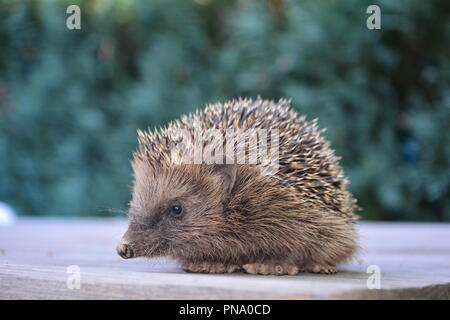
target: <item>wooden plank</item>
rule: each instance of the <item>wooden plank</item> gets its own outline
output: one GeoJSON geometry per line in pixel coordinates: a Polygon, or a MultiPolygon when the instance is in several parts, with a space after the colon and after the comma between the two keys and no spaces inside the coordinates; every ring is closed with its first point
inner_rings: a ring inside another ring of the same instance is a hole
{"type": "Polygon", "coordinates": [[[361,230],[363,251],[356,260],[339,267],[340,272],[335,275],[320,275],[305,273],[295,276],[258,276],[239,273],[223,275],[184,273],[176,262],[166,259],[144,259],[123,260],[115,253],[115,247],[126,227],[126,221],[119,219],[37,219],[25,218],[13,227],[0,229],[0,299],[204,299],[291,299],[340,298],[427,297],[450,298],[450,224],[386,223],[361,223],[361,230]],[[369,265],[377,265],[381,271],[381,290],[367,290],[367,279],[371,274],[366,272],[369,265]],[[81,288],[70,290],[66,284],[68,277],[67,266],[79,265],[81,273],[81,288]]]}

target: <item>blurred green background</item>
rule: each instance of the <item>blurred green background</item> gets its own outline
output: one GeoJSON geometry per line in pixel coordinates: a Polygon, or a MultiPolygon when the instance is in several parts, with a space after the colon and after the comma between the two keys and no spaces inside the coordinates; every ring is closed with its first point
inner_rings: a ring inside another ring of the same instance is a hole
{"type": "Polygon", "coordinates": [[[13,206],[20,214],[62,216],[111,215],[105,208],[125,209],[130,198],[131,174],[129,160],[136,147],[135,129],[160,125],[177,116],[210,103],[242,96],[273,98],[292,97],[294,107],[310,119],[317,117],[337,152],[352,182],[351,188],[359,201],[364,219],[450,221],[450,1],[403,1],[321,0],[299,1],[277,0],[242,0],[226,1],[210,0],[26,1],[0,1],[0,200],[13,206]],[[81,6],[82,30],[67,30],[66,25],[66,8],[70,3],[81,6]],[[380,5],[382,11],[381,30],[368,30],[366,8],[372,4],[380,5]]]}

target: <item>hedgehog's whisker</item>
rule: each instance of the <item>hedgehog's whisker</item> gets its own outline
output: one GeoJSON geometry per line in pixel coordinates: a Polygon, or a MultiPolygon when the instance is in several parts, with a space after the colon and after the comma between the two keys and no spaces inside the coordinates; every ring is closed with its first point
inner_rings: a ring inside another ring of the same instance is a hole
{"type": "Polygon", "coordinates": [[[121,214],[127,216],[128,216],[128,212],[129,211],[116,208],[112,208],[106,207],[98,210],[100,211],[98,212],[104,213],[108,213],[121,214]]]}

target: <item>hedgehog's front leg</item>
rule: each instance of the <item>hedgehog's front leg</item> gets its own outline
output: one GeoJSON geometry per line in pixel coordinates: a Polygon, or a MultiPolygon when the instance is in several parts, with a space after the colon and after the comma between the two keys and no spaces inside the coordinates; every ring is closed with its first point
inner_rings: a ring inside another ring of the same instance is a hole
{"type": "Polygon", "coordinates": [[[237,265],[227,264],[215,262],[185,262],[182,266],[184,270],[188,272],[203,273],[231,273],[236,271],[240,271],[242,269],[237,265]]]}
{"type": "Polygon", "coordinates": [[[296,275],[299,273],[305,271],[294,264],[288,263],[265,262],[263,263],[256,263],[246,264],[241,267],[249,274],[274,275],[296,275]]]}

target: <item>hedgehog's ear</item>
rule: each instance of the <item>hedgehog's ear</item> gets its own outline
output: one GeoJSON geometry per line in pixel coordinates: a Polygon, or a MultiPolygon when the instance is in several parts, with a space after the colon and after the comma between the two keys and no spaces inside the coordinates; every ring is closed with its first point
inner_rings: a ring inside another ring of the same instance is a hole
{"type": "Polygon", "coordinates": [[[213,175],[215,175],[218,179],[219,183],[221,183],[226,193],[230,194],[234,186],[236,180],[237,166],[238,165],[232,164],[215,164],[213,167],[213,175]]]}

